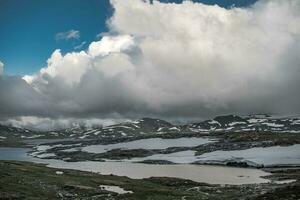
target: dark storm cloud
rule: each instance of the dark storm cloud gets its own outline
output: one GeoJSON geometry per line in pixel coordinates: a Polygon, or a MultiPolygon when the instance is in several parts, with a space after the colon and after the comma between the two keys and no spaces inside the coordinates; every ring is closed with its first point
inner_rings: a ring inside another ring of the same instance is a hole
{"type": "Polygon", "coordinates": [[[0,92],[1,96],[0,101],[0,115],[3,119],[3,117],[10,117],[24,115],[29,115],[33,113],[36,115],[42,113],[44,109],[44,104],[42,99],[38,93],[20,77],[16,77],[0,76],[0,92]]]}

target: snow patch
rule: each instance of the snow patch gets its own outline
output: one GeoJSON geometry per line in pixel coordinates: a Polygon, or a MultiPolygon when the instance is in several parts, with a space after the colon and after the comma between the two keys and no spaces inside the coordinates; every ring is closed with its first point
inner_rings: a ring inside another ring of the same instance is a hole
{"type": "Polygon", "coordinates": [[[104,185],[100,185],[99,187],[103,190],[109,191],[112,192],[119,194],[134,193],[131,191],[127,191],[122,188],[118,186],[104,185]]]}
{"type": "Polygon", "coordinates": [[[276,127],[274,128],[280,127],[284,127],[284,125],[283,124],[279,124],[273,123],[265,122],[261,124],[264,125],[271,127],[276,127]]]}
{"type": "Polygon", "coordinates": [[[62,175],[65,174],[61,171],[56,171],[55,173],[58,175],[62,175]]]}

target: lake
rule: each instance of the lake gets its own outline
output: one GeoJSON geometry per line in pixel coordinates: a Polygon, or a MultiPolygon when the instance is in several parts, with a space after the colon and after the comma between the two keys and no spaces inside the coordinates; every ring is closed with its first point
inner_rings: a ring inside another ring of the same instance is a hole
{"type": "Polygon", "coordinates": [[[196,162],[201,163],[219,163],[219,164],[230,161],[248,162],[250,164],[259,165],[263,165],[266,167],[277,165],[300,165],[300,146],[298,143],[297,145],[285,146],[260,147],[247,149],[243,150],[225,151],[214,151],[209,153],[205,153],[197,156],[195,155],[196,151],[189,150],[187,151],[183,151],[167,154],[157,154],[141,158],[134,158],[130,160],[136,162],[146,160],[164,160],[169,161],[175,163],[192,163],[196,162]]]}
{"type": "Polygon", "coordinates": [[[128,142],[124,142],[120,143],[103,145],[92,145],[82,148],[82,151],[84,151],[92,153],[103,153],[113,149],[166,149],[172,147],[193,147],[213,142],[215,141],[207,138],[201,138],[191,137],[189,138],[179,138],[171,139],[153,138],[136,140],[128,142]]]}
{"type": "Polygon", "coordinates": [[[265,183],[270,181],[261,177],[270,174],[259,169],[239,168],[235,168],[219,166],[193,165],[191,164],[157,165],[137,163],[127,162],[95,162],[91,161],[77,162],[65,162],[61,160],[33,158],[27,154],[28,149],[18,148],[0,148],[0,160],[12,160],[27,161],[47,164],[49,167],[65,169],[71,169],[95,172],[106,175],[111,174],[121,176],[126,176],[130,178],[137,179],[153,177],[171,177],[192,180],[198,182],[203,182],[213,184],[231,184],[238,185],[242,184],[265,183]]]}

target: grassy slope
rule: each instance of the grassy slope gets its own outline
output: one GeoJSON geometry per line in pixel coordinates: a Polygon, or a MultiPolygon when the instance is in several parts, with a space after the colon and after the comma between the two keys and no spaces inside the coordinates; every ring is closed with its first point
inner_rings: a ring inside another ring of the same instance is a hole
{"type": "MultiPolygon", "coordinates": [[[[276,186],[268,184],[235,186],[230,186],[212,185],[177,179],[167,178],[154,178],[139,180],[130,179],[125,177],[111,176],[73,170],[61,170],[49,168],[42,165],[34,164],[26,162],[6,161],[0,161],[0,199],[123,199],[162,200],[171,199],[169,200],[183,199],[187,200],[192,199],[212,199],[216,200],[223,199],[283,199],[299,199],[299,181],[293,184],[276,186]],[[133,194],[126,194],[120,195],[100,189],[98,185],[116,185],[128,190],[133,191],[133,194]],[[57,175],[55,171],[64,171],[63,175],[57,175]]],[[[293,170],[291,174],[285,175],[286,171],[275,174],[274,177],[279,176],[281,178],[289,178],[297,176],[298,181],[300,176],[300,170],[293,170]]]]}

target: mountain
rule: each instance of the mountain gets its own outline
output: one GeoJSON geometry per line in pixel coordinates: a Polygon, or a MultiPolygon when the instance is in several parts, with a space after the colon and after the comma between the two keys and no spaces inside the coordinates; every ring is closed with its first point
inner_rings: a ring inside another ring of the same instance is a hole
{"type": "Polygon", "coordinates": [[[46,131],[35,131],[23,128],[20,128],[8,125],[1,125],[0,123],[0,142],[4,140],[22,140],[41,139],[50,139],[65,138],[69,136],[63,133],[64,132],[46,131]]]}
{"type": "Polygon", "coordinates": [[[228,115],[224,116],[218,116],[211,120],[207,120],[202,122],[197,123],[193,123],[185,125],[185,128],[190,130],[194,132],[229,132],[256,131],[260,131],[283,132],[294,132],[292,133],[299,132],[300,134],[300,119],[292,117],[283,117],[279,118],[266,115],[251,115],[245,116],[228,115]]]}
{"type": "Polygon", "coordinates": [[[218,116],[212,119],[194,123],[190,123],[183,125],[174,125],[166,121],[158,119],[146,118],[130,122],[126,122],[118,124],[103,127],[101,126],[88,127],[76,125],[70,128],[58,131],[39,132],[10,126],[0,125],[0,140],[13,139],[43,139],[47,138],[54,139],[62,138],[85,139],[116,138],[126,138],[151,135],[173,134],[196,133],[231,132],[244,132],[255,131],[260,132],[264,131],[275,132],[285,132],[300,133],[300,119],[295,117],[274,117],[266,115],[250,115],[246,116],[228,115],[223,116],[218,116]]]}
{"type": "Polygon", "coordinates": [[[128,137],[135,137],[140,135],[153,134],[162,134],[166,132],[179,132],[180,130],[179,128],[166,121],[158,119],[145,118],[131,122],[127,122],[103,127],[94,127],[90,128],[84,127],[80,127],[80,126],[69,129],[63,130],[62,132],[71,136],[69,137],[76,137],[82,139],[102,138],[111,137],[115,138],[128,137]]]}

